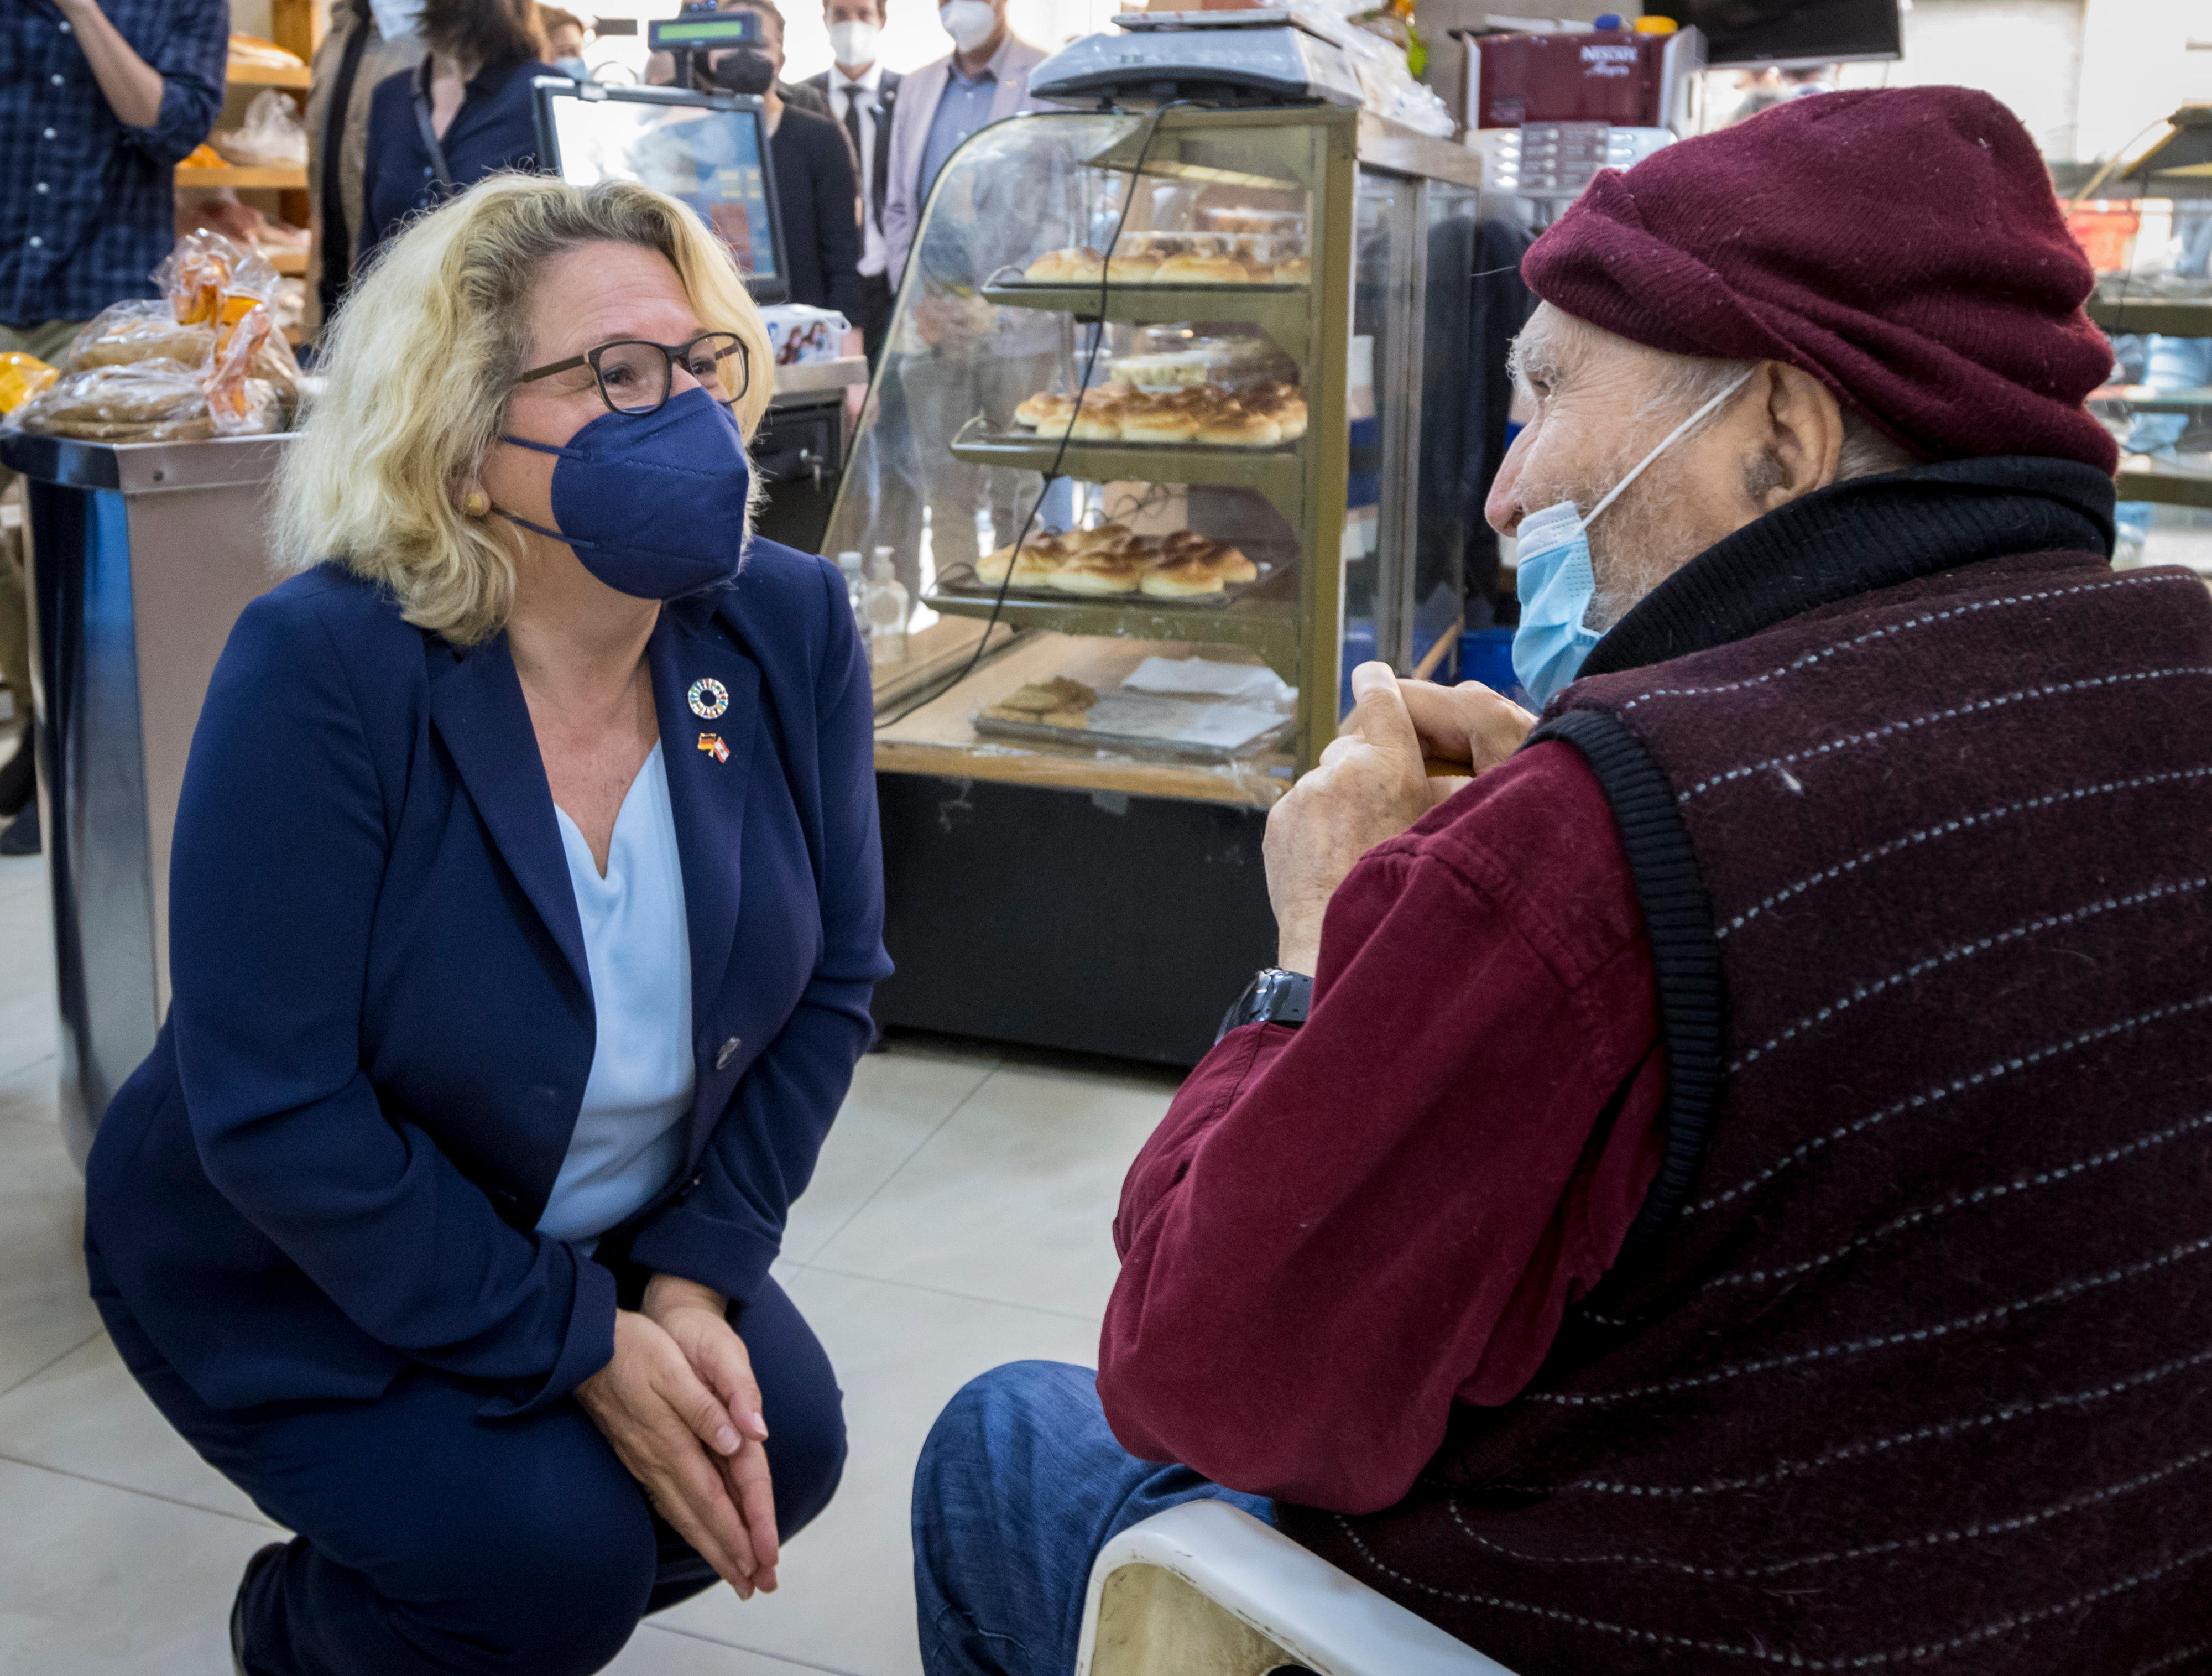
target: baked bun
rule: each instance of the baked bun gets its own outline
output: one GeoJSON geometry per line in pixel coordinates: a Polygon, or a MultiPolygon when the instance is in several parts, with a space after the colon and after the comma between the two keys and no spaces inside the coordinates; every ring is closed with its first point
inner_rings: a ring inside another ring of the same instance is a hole
{"type": "Polygon", "coordinates": [[[1012,417],[1016,424],[1027,428],[1048,430],[1055,435],[1065,430],[1075,410],[1073,397],[1041,391],[1026,399],[1015,408],[1012,417]]]}
{"type": "Polygon", "coordinates": [[[1213,549],[1203,559],[1208,569],[1227,583],[1245,583],[1255,580],[1259,575],[1257,566],[1238,549],[1227,544],[1215,543],[1211,545],[1213,549]]]}
{"type": "Polygon", "coordinates": [[[1146,251],[1117,253],[1108,265],[1108,277],[1114,283],[1150,283],[1156,278],[1161,259],[1157,254],[1146,251]]]}
{"type": "MultiPolygon", "coordinates": [[[[1066,552],[1056,545],[1033,541],[1024,545],[1018,562],[1014,564],[1012,586],[1040,587],[1046,583],[1054,570],[1066,560],[1066,552]]],[[[994,587],[1007,582],[1007,562],[1012,554],[1012,547],[1001,547],[975,564],[976,576],[984,584],[994,587]]]]}
{"type": "Polygon", "coordinates": [[[1273,278],[1277,283],[1308,283],[1310,279],[1310,259],[1304,257],[1296,257],[1276,262],[1273,265],[1273,278]]]}
{"type": "Polygon", "coordinates": [[[1109,399],[1098,399],[1095,392],[1085,396],[1074,415],[1070,434],[1077,441],[1109,442],[1120,440],[1122,435],[1122,422],[1127,403],[1109,399]]]}
{"type": "Polygon", "coordinates": [[[1277,422],[1261,414],[1250,412],[1237,407],[1212,414],[1200,424],[1195,439],[1204,445],[1235,448],[1257,448],[1273,446],[1282,439],[1277,422]]]}
{"type": "Polygon", "coordinates": [[[1127,411],[1121,424],[1121,440],[1136,442],[1170,443],[1188,442],[1199,435],[1200,423],[1192,413],[1170,405],[1148,405],[1127,411]]]}
{"type": "Polygon", "coordinates": [[[1096,691],[1066,676],[1054,676],[1046,681],[1026,684],[1002,698],[992,707],[994,710],[1025,713],[1032,716],[1073,711],[1079,713],[1097,704],[1098,696],[1096,691]]]}
{"type": "Polygon", "coordinates": [[[1087,247],[1078,247],[1051,251],[1034,260],[1025,271],[1024,278],[1034,283],[1060,283],[1097,280],[1101,276],[1103,260],[1101,252],[1087,247]]]}
{"type": "Polygon", "coordinates": [[[1142,560],[1114,552],[1075,554],[1054,571],[1049,579],[1049,586],[1061,592],[1095,595],[1122,594],[1136,592],[1146,567],[1142,560]]]}
{"type": "Polygon", "coordinates": [[[1163,261],[1155,277],[1157,283],[1230,283],[1247,282],[1248,275],[1243,264],[1231,256],[1192,254],[1173,256],[1163,261]]]}
{"type": "Polygon", "coordinates": [[[1125,524],[1109,522],[1090,529],[1069,532],[1064,539],[1065,550],[1070,554],[1112,553],[1126,552],[1139,539],[1125,524]]]}
{"type": "Polygon", "coordinates": [[[1148,596],[1170,599],[1206,596],[1224,592],[1224,577],[1201,558],[1194,556],[1166,563],[1145,571],[1140,579],[1140,590],[1148,596]]]}

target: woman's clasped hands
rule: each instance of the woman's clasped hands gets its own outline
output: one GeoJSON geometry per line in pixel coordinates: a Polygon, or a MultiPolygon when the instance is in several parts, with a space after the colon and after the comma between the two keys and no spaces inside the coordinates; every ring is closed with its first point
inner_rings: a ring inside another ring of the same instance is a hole
{"type": "Polygon", "coordinates": [[[726,1319],[726,1300],[703,1285],[663,1273],[648,1283],[640,1311],[617,1311],[613,1359],[577,1387],[577,1399],[661,1514],[744,1599],[776,1588],[778,1539],[761,1399],[744,1344],[726,1319]]]}

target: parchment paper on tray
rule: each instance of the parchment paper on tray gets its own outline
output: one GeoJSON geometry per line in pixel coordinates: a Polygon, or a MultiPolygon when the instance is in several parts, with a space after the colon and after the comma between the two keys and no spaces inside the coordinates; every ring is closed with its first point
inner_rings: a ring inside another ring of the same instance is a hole
{"type": "Polygon", "coordinates": [[[1177,659],[1154,655],[1143,661],[1120,685],[1123,692],[1205,697],[1265,706],[1286,714],[1296,705],[1297,692],[1267,666],[1227,662],[1195,656],[1177,659]]]}
{"type": "Polygon", "coordinates": [[[1084,716],[1084,725],[1069,727],[1015,720],[981,710],[971,720],[975,732],[981,735],[1040,740],[1146,756],[1182,757],[1224,762],[1268,747],[1287,733],[1293,722],[1289,713],[1267,706],[1194,700],[1143,693],[1112,692],[1102,695],[1084,716]]]}

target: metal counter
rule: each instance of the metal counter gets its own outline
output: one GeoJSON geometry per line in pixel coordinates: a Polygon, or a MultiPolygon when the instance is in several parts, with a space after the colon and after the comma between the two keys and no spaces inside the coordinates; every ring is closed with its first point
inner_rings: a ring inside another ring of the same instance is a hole
{"type": "MultiPolygon", "coordinates": [[[[0,460],[27,478],[35,709],[60,1020],[60,1107],[65,1142],[80,1164],[111,1097],[152,1048],[168,1003],[167,899],[171,836],[191,740],[211,673],[240,612],[281,579],[270,568],[267,527],[270,487],[287,436],[118,446],[0,433],[0,460]]],[[[863,359],[779,368],[770,424],[810,417],[819,432],[789,448],[786,498],[797,502],[841,462],[843,391],[867,377],[863,359]],[[813,485],[793,481],[803,469],[815,473],[813,485]]]]}
{"type": "Polygon", "coordinates": [[[268,492],[285,436],[115,446],[9,434],[0,437],[0,460],[26,477],[36,723],[60,1016],[60,1109],[65,1143],[80,1164],[110,1097],[151,1049],[167,1003],[167,909],[170,836],[192,731],[213,667],[240,610],[276,582],[267,555],[268,492]]]}

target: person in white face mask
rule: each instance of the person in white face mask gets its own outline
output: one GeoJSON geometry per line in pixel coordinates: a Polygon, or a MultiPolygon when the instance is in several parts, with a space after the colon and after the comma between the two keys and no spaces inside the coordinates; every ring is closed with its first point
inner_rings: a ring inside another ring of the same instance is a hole
{"type": "Polygon", "coordinates": [[[932,183],[954,150],[979,128],[1036,107],[1029,93],[1029,74],[1047,54],[1012,34],[1006,23],[1006,0],[944,0],[938,15],[954,49],[948,56],[916,71],[908,78],[892,125],[888,159],[889,181],[883,216],[887,272],[895,290],[932,183]]]}
{"type": "Polygon", "coordinates": [[[823,94],[852,145],[859,168],[862,249],[859,269],[864,288],[859,323],[872,365],[878,357],[889,322],[896,272],[890,271],[882,222],[889,186],[891,131],[902,77],[879,62],[877,51],[885,19],[882,0],[826,0],[824,16],[835,58],[834,67],[807,79],[802,85],[823,94]]]}

